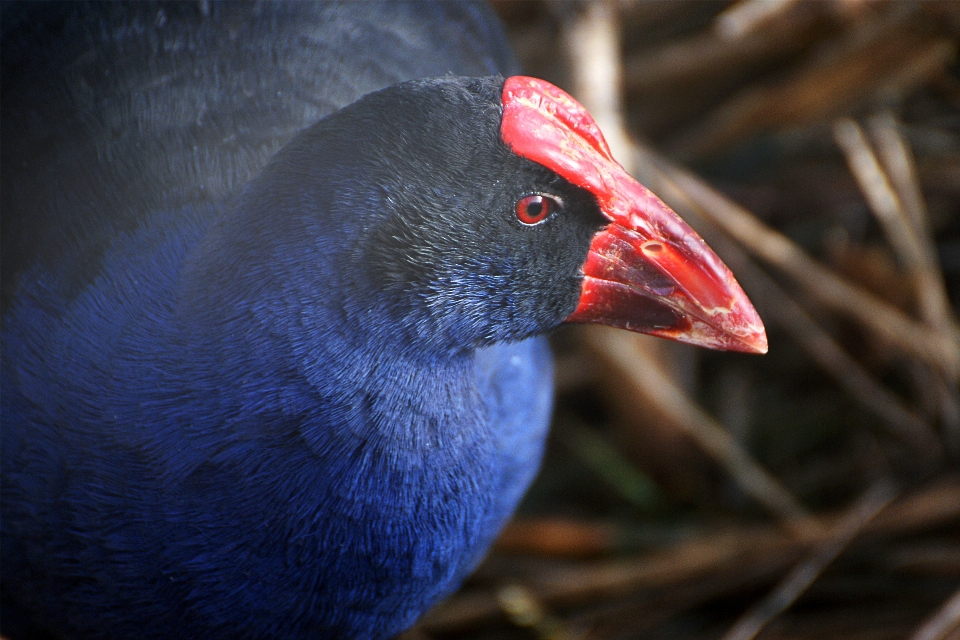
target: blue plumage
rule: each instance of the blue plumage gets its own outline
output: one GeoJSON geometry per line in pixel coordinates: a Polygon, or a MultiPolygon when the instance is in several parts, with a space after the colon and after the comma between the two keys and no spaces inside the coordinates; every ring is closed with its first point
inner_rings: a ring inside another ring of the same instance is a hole
{"type": "MultiPolygon", "coordinates": [[[[453,5],[214,6],[53,6],[47,34],[30,32],[31,19],[7,10],[5,41],[4,188],[5,237],[16,261],[5,265],[2,383],[2,625],[14,640],[46,632],[60,638],[386,638],[408,627],[430,604],[456,587],[482,556],[536,472],[551,407],[550,358],[540,334],[569,314],[577,297],[563,296],[554,308],[528,296],[516,275],[540,267],[527,235],[495,265],[481,243],[498,229],[482,217],[533,184],[559,185],[561,178],[520,158],[480,158],[495,141],[498,81],[443,80],[379,95],[306,131],[245,187],[244,182],[293,133],[372,89],[421,75],[483,75],[511,69],[495,24],[482,8],[453,5]],[[294,32],[323,55],[282,57],[288,43],[269,38],[294,32]],[[500,195],[478,193],[507,175],[518,187],[500,195]],[[8,86],[27,87],[39,82],[64,105],[29,89],[12,98],[8,86]],[[246,74],[255,95],[245,98],[230,69],[246,74]],[[411,138],[435,137],[423,154],[411,150],[411,138]],[[419,233],[450,220],[456,233],[419,233]],[[447,108],[457,122],[427,127],[420,120],[442,121],[447,108]],[[30,128],[6,135],[24,121],[45,116],[30,128]],[[40,52],[39,43],[53,39],[61,49],[40,52]],[[486,112],[480,124],[462,118],[486,112]]],[[[573,234],[577,248],[554,290],[576,293],[575,269],[583,260],[594,219],[573,234]]]]}
{"type": "MultiPolygon", "coordinates": [[[[494,346],[450,365],[432,361],[427,372],[385,354],[371,374],[354,373],[341,360],[355,360],[358,370],[371,366],[365,354],[326,341],[307,375],[275,371],[283,347],[235,351],[208,347],[218,336],[188,336],[173,317],[177,264],[200,237],[196,223],[184,235],[153,228],[129,239],[124,250],[105,259],[105,277],[72,303],[59,319],[25,301],[8,320],[4,362],[4,577],[13,597],[67,637],[166,637],[175,632],[185,636],[242,637],[300,637],[311,632],[333,637],[387,636],[409,625],[426,605],[455,586],[476,562],[536,471],[549,408],[549,357],[541,340],[494,346]],[[153,257],[129,248],[154,247],[153,257]],[[250,358],[254,367],[232,360],[250,358]]],[[[37,299],[51,300],[50,292],[36,287],[37,299]]],[[[297,366],[282,358],[279,368],[297,366]]]]}

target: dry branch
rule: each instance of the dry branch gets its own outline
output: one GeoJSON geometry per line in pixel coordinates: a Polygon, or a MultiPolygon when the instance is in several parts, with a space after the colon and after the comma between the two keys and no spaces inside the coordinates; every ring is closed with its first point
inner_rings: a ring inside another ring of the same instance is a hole
{"type": "Polygon", "coordinates": [[[899,197],[895,192],[859,125],[850,118],[841,118],[834,124],[834,138],[845,154],[848,165],[869,205],[901,263],[910,273],[915,274],[925,258],[924,251],[915,226],[909,223],[899,197]]]}
{"type": "Polygon", "coordinates": [[[789,607],[841,553],[864,528],[866,524],[893,500],[895,492],[890,484],[882,481],[870,489],[849,511],[841,520],[828,538],[817,544],[809,558],[795,568],[772,592],[743,615],[724,637],[723,640],[752,640],[770,621],[789,607]]]}
{"type": "Polygon", "coordinates": [[[636,394],[648,404],[654,406],[693,439],[728,471],[745,493],[753,498],[788,524],[808,515],[806,510],[793,495],[757,463],[743,447],[715,420],[707,414],[670,379],[644,349],[638,348],[636,338],[624,332],[597,327],[591,327],[582,332],[586,343],[600,355],[604,361],[615,367],[632,384],[636,394]]]}
{"type": "Polygon", "coordinates": [[[860,105],[869,103],[879,96],[903,93],[942,73],[956,55],[957,44],[949,38],[932,38],[905,25],[912,6],[905,4],[894,8],[875,22],[852,31],[830,51],[815,53],[800,67],[784,78],[748,88],[725,103],[676,140],[672,147],[673,155],[688,159],[710,155],[734,143],[764,131],[783,129],[833,117],[860,105]]]}
{"type": "Polygon", "coordinates": [[[951,632],[954,632],[953,638],[960,632],[960,589],[945,602],[943,606],[939,609],[912,635],[910,640],[945,640],[951,632]]]}
{"type": "Polygon", "coordinates": [[[723,11],[715,20],[715,29],[723,37],[729,39],[739,38],[751,32],[755,32],[760,25],[771,21],[795,4],[799,0],[741,0],[723,11]]]}
{"type": "MultiPolygon", "coordinates": [[[[534,570],[505,575],[498,570],[499,579],[523,584],[545,605],[553,607],[573,607],[637,593],[645,589],[666,590],[701,581],[711,576],[722,577],[736,583],[734,576],[759,573],[765,575],[785,570],[811,549],[829,539],[845,514],[831,518],[819,518],[816,524],[786,533],[779,527],[740,526],[709,535],[704,535],[634,559],[597,562],[556,561],[548,565],[538,564],[534,570]]],[[[862,533],[863,537],[892,537],[914,534],[960,520],[960,478],[953,477],[901,497],[865,525],[862,533]]],[[[421,624],[427,632],[449,632],[503,619],[494,589],[483,587],[457,594],[433,610],[421,624]]]]}
{"type": "Polygon", "coordinates": [[[912,226],[911,248],[916,252],[911,258],[918,272],[917,278],[919,311],[921,316],[928,324],[946,333],[956,329],[942,271],[939,266],[937,252],[930,232],[928,215],[918,179],[915,161],[909,147],[892,115],[888,112],[870,119],[870,130],[881,159],[902,206],[897,212],[904,219],[903,224],[912,226]]]}
{"type": "Polygon", "coordinates": [[[760,30],[732,40],[720,37],[714,32],[701,32],[682,40],[670,42],[651,51],[644,51],[628,56],[624,63],[624,86],[627,94],[641,96],[661,95],[678,86],[699,87],[742,77],[757,67],[770,64],[770,60],[784,58],[798,51],[815,37],[816,16],[815,5],[808,11],[800,12],[794,17],[778,22],[776,29],[760,30]]]}
{"type": "MultiPolygon", "coordinates": [[[[925,207],[908,147],[898,132],[893,117],[889,115],[872,119],[871,128],[884,160],[884,170],[858,125],[853,120],[841,119],[834,125],[835,138],[845,153],[851,170],[890,243],[913,281],[922,319],[935,330],[958,343],[960,337],[953,320],[942,272],[927,228],[925,207]]],[[[942,416],[947,438],[953,451],[960,451],[960,392],[956,389],[957,377],[952,376],[947,385],[936,383],[939,398],[938,409],[942,416]]]]}

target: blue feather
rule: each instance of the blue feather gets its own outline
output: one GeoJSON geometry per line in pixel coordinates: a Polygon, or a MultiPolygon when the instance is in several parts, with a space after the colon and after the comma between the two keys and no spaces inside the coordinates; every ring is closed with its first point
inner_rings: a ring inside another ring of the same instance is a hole
{"type": "MultiPolygon", "coordinates": [[[[32,112],[42,119],[40,129],[4,130],[5,149],[30,149],[26,169],[4,162],[4,195],[5,245],[4,292],[2,387],[2,625],[13,640],[47,632],[59,638],[383,638],[402,631],[474,569],[537,471],[551,407],[551,366],[541,324],[514,309],[525,297],[509,288],[509,274],[527,265],[507,261],[495,268],[467,256],[458,271],[421,289],[416,306],[464,309],[458,320],[436,326],[428,312],[415,322],[392,304],[367,306],[363,293],[373,291],[346,261],[375,223],[332,207],[327,194],[310,197],[304,182],[350,185],[346,165],[299,157],[296,143],[247,186],[273,152],[300,130],[372,90],[420,75],[510,73],[514,64],[492,15],[473,5],[295,5],[213,6],[210,12],[184,17],[185,5],[54,6],[48,29],[62,28],[60,48],[37,54],[47,35],[30,32],[31,8],[7,8],[6,21],[26,32],[5,33],[4,63],[55,75],[46,93],[70,98],[56,104],[34,87],[4,101],[4,125],[19,126],[32,112]],[[438,351],[434,337],[408,342],[419,330],[464,347],[438,351]],[[489,315],[475,310],[501,294],[504,301],[489,315]],[[288,51],[290,33],[309,54],[288,51]],[[511,318],[509,337],[491,327],[511,318]],[[240,35],[233,50],[219,42],[240,35]]],[[[340,190],[341,201],[378,208],[405,201],[404,185],[374,182],[378,192],[340,190]]],[[[465,196],[439,187],[427,199],[454,203],[465,196]]]]}

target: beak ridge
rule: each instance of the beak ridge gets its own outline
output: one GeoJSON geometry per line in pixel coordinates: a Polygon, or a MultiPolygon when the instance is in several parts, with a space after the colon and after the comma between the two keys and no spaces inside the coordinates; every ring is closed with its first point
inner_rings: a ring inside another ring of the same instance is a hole
{"type": "Polygon", "coordinates": [[[767,341],[762,321],[727,266],[681,218],[650,191],[630,176],[613,158],[595,122],[581,105],[560,89],[544,81],[516,75],[504,81],[501,138],[516,154],[541,164],[594,195],[604,216],[611,222],[594,236],[584,267],[579,305],[566,321],[606,324],[711,348],[756,353],[767,352],[767,341]]]}

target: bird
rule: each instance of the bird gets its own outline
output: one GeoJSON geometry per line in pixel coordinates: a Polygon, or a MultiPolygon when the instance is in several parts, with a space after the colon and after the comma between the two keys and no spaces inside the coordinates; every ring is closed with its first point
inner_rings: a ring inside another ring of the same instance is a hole
{"type": "Polygon", "coordinates": [[[2,23],[3,326],[0,370],[2,482],[0,489],[0,625],[7,638],[390,638],[405,630],[472,572],[512,513],[540,465],[552,404],[552,363],[545,336],[564,323],[599,323],[718,349],[765,352],[764,325],[727,267],[672,210],[621,168],[588,112],[560,87],[521,73],[491,9],[474,3],[5,3],[2,23]]]}

